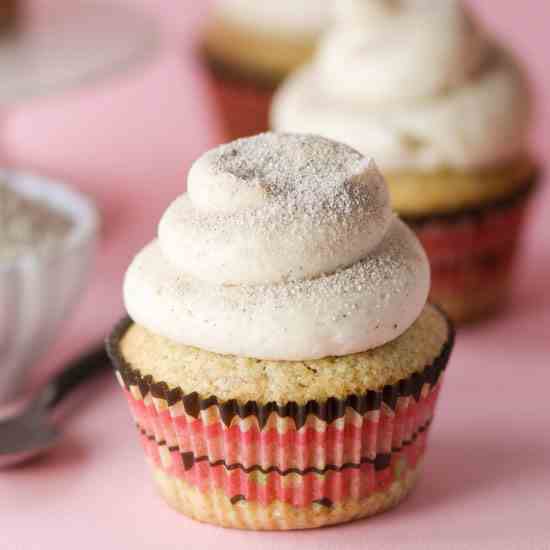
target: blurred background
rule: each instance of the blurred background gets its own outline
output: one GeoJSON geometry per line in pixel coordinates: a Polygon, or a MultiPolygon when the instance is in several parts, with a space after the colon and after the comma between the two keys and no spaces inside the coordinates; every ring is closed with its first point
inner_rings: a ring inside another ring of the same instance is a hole
{"type": "MultiPolygon", "coordinates": [[[[123,312],[121,289],[123,274],[135,252],[154,236],[158,220],[169,202],[184,191],[187,171],[195,158],[221,140],[221,130],[213,109],[197,53],[198,40],[211,3],[206,0],[179,0],[168,2],[149,0],[112,0],[112,6],[103,1],[101,8],[118,17],[104,19],[79,10],[81,0],[29,0],[24,3],[26,23],[40,30],[71,12],[75,23],[88,32],[85,41],[68,36],[56,52],[67,59],[73,74],[59,74],[53,83],[38,79],[25,84],[25,92],[13,94],[13,81],[0,80],[0,154],[5,165],[62,179],[93,197],[102,215],[99,255],[87,292],[56,343],[33,372],[34,384],[90,343],[102,338],[123,312]],[[67,45],[75,43],[87,52],[84,67],[67,45]],[[131,11],[116,11],[115,4],[131,11]]],[[[550,258],[548,213],[550,206],[550,192],[546,185],[533,206],[518,284],[506,313],[476,332],[467,328],[463,336],[472,349],[458,348],[455,361],[472,369],[483,369],[483,358],[491,354],[495,361],[507,357],[501,343],[515,333],[526,341],[522,355],[535,346],[539,359],[543,353],[542,341],[548,341],[550,321],[550,258]]],[[[550,3],[537,0],[514,2],[498,0],[468,0],[470,5],[492,31],[509,45],[526,66],[535,90],[537,109],[532,139],[535,153],[544,165],[550,161],[550,74],[548,66],[550,3]]],[[[141,469],[141,461],[122,401],[110,385],[105,384],[105,403],[100,407],[91,406],[91,414],[68,430],[81,435],[79,444],[69,442],[47,465],[52,475],[69,471],[61,486],[70,493],[70,483],[84,478],[93,494],[94,474],[132,490],[131,480],[108,474],[109,464],[97,464],[93,475],[82,471],[82,444],[90,454],[87,460],[98,460],[100,452],[111,449],[118,439],[106,434],[105,424],[119,422],[127,441],[111,459],[125,465],[130,451],[141,469]],[[110,408],[107,419],[103,407],[110,408]]],[[[47,488],[33,472],[16,474],[5,486],[15,496],[18,476],[46,494],[47,488]]],[[[44,71],[47,56],[21,56],[18,61],[21,71],[44,71]]],[[[53,510],[65,514],[64,503],[53,500],[53,510]]],[[[122,505],[113,489],[111,505],[122,505]]],[[[114,530],[116,520],[102,519],[114,530]]],[[[14,75],[13,57],[7,74],[14,75]]],[[[120,533],[110,540],[125,542],[120,533]]],[[[459,424],[451,426],[457,434],[461,431],[459,424]]],[[[30,543],[20,549],[40,548],[30,543]]],[[[52,47],[51,32],[45,43],[52,47]]],[[[520,464],[518,457],[510,476],[520,464]]]]}

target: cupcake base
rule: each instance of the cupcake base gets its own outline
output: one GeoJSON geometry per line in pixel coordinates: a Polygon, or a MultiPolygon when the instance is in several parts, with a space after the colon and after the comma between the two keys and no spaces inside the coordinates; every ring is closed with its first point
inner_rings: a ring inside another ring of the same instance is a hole
{"type": "MultiPolygon", "coordinates": [[[[170,374],[160,363],[163,351],[146,352],[148,363],[156,364],[155,373],[147,373],[145,364],[140,369],[126,361],[139,341],[129,338],[137,327],[125,318],[115,329],[108,341],[108,350],[117,371],[117,377],[128,403],[148,462],[161,492],[171,506],[197,520],[227,527],[264,530],[314,528],[368,517],[397,505],[412,488],[423,460],[445,369],[453,346],[454,332],[444,317],[429,305],[419,323],[427,322],[435,328],[426,338],[436,340],[434,347],[425,342],[430,351],[414,371],[402,378],[388,378],[375,386],[327,398],[299,401],[258,401],[202,394],[169,382],[170,374]]],[[[238,370],[240,385],[247,383],[250,368],[238,370]]],[[[408,333],[399,338],[404,350],[409,350],[408,333]]],[[[230,365],[225,365],[229,385],[233,373],[230,365]]],[[[381,353],[391,354],[386,347],[381,353]]]]}
{"type": "Polygon", "coordinates": [[[531,182],[512,195],[502,200],[489,203],[476,208],[465,209],[450,213],[405,219],[418,236],[428,255],[432,270],[432,288],[429,300],[441,307],[455,323],[465,323],[485,317],[493,313],[504,303],[509,292],[516,258],[530,196],[535,184],[531,182]]]}
{"type": "Polygon", "coordinates": [[[388,487],[361,500],[350,498],[329,506],[319,502],[303,509],[278,500],[264,506],[255,502],[240,501],[236,503],[226,496],[223,491],[214,489],[203,492],[182,480],[167,474],[160,468],[153,466],[153,476],[162,496],[171,507],[191,518],[201,522],[214,524],[229,528],[256,530],[282,530],[307,529],[349,522],[379,514],[396,506],[407,496],[414,486],[418,477],[420,466],[408,469],[399,480],[394,481],[388,487]]]}
{"type": "Polygon", "coordinates": [[[268,131],[269,125],[269,115],[271,103],[275,89],[275,85],[243,75],[226,67],[209,57],[204,56],[206,65],[210,92],[216,104],[222,124],[222,130],[224,134],[224,141],[232,141],[239,138],[251,136],[268,131]]]}

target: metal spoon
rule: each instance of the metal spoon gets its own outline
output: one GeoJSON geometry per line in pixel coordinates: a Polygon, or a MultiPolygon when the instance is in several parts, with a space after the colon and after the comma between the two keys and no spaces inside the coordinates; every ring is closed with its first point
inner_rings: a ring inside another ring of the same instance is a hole
{"type": "Polygon", "coordinates": [[[59,373],[55,375],[42,387],[19,413],[14,416],[0,420],[0,468],[10,467],[35,457],[51,449],[58,441],[61,435],[59,430],[52,422],[51,416],[57,405],[78,386],[109,367],[110,361],[102,343],[70,363],[59,373]]]}

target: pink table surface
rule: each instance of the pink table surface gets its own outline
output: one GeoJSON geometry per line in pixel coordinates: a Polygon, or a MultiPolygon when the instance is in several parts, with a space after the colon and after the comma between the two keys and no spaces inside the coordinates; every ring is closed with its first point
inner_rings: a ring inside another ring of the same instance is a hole
{"type": "MultiPolygon", "coordinates": [[[[368,521],[320,531],[264,534],[228,531],[188,521],[164,505],[154,491],[125,403],[109,376],[89,387],[89,400],[67,425],[64,441],[51,455],[26,468],[0,473],[0,547],[5,550],[159,548],[208,548],[222,545],[226,550],[253,548],[302,548],[451,549],[550,549],[550,270],[549,223],[550,189],[540,192],[532,216],[512,301],[500,318],[460,332],[433,432],[423,479],[411,497],[398,510],[368,521]]],[[[20,166],[65,178],[95,197],[104,215],[102,247],[93,281],[78,312],[65,327],[63,336],[36,372],[37,382],[69,356],[103,335],[122,312],[120,290],[122,274],[134,252],[154,235],[156,221],[168,202],[185,189],[185,174],[193,159],[217,140],[218,134],[192,48],[207,3],[188,0],[170,2],[138,1],[158,17],[165,34],[163,51],[153,64],[92,86],[18,108],[9,123],[5,140],[11,156],[20,166]]],[[[513,2],[478,0],[478,9],[491,25],[508,39],[530,68],[540,104],[534,141],[541,158],[549,160],[550,86],[547,63],[550,4],[536,0],[513,2]]]]}

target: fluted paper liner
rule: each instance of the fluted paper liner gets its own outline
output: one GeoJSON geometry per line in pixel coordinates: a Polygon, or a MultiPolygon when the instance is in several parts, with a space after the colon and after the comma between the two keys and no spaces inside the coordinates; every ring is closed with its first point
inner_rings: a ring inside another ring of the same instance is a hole
{"type": "MultiPolygon", "coordinates": [[[[304,405],[250,402],[243,404],[233,400],[220,402],[215,396],[203,399],[196,394],[187,394],[149,376],[143,376],[124,361],[118,346],[121,337],[132,322],[125,318],[114,331],[108,345],[120,383],[125,393],[146,454],[164,491],[181,491],[208,496],[207,502],[218,507],[210,520],[223,525],[237,526],[227,516],[230,506],[253,505],[255,510],[272,506],[285,506],[292,510],[343,507],[354,503],[358,507],[376,494],[395,491],[395,484],[410,486],[425,449],[428,430],[432,420],[444,370],[453,344],[452,330],[439,356],[421,372],[383,389],[341,399],[332,398],[324,402],[311,401],[304,405]]],[[[251,524],[253,528],[274,528],[256,518],[251,524]]]]}
{"type": "Polygon", "coordinates": [[[482,205],[476,208],[465,208],[454,212],[405,218],[418,237],[427,253],[431,265],[432,281],[430,300],[443,308],[455,322],[470,320],[489,312],[504,301],[516,259],[529,200],[536,186],[536,176],[511,196],[482,205]]]}

